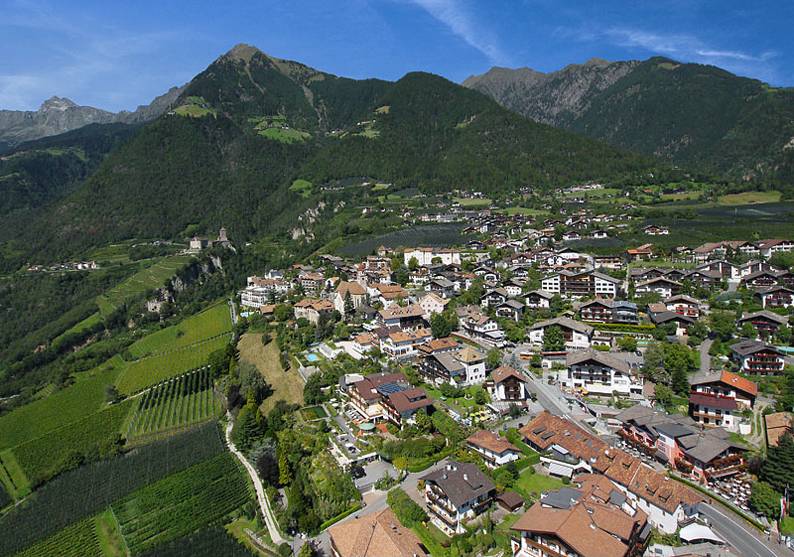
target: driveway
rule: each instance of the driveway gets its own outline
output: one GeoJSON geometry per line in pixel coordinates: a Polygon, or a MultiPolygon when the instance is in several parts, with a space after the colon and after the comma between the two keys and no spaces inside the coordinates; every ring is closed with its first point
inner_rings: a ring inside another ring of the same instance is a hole
{"type": "Polygon", "coordinates": [[[712,339],[707,338],[699,345],[700,363],[700,371],[702,374],[706,374],[710,372],[711,368],[711,357],[709,352],[713,343],[712,339]]]}

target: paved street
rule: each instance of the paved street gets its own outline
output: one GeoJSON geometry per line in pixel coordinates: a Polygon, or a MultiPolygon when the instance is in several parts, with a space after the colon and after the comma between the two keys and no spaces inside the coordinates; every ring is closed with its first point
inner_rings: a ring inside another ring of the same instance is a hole
{"type": "Polygon", "coordinates": [[[765,536],[750,525],[746,525],[743,520],[731,513],[715,506],[703,504],[700,508],[702,513],[709,519],[710,525],[715,532],[736,548],[737,552],[744,557],[773,557],[786,556],[791,557],[791,553],[784,547],[773,541],[767,541],[765,536]]]}
{"type": "Polygon", "coordinates": [[[706,338],[699,346],[700,360],[700,372],[704,374],[709,372],[711,368],[711,358],[709,352],[714,340],[706,338]]]}

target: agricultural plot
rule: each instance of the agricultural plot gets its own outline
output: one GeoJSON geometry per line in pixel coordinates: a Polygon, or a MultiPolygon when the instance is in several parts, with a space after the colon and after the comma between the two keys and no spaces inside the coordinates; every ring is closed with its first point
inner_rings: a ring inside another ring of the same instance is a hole
{"type": "Polygon", "coordinates": [[[95,522],[93,518],[89,518],[76,523],[58,532],[46,539],[17,554],[17,557],[50,557],[56,555],[60,557],[102,557],[103,553],[100,545],[95,522]]]}
{"type": "Polygon", "coordinates": [[[194,315],[175,325],[160,330],[146,336],[132,344],[129,348],[130,353],[136,358],[141,358],[148,355],[163,353],[187,346],[219,335],[231,330],[232,326],[229,308],[225,302],[211,307],[203,312],[194,315]]]}
{"type": "Polygon", "coordinates": [[[135,297],[142,295],[146,292],[163,286],[174,274],[191,260],[192,256],[168,256],[149,266],[140,270],[130,277],[97,298],[97,304],[103,316],[107,315],[124,302],[135,297]]]}
{"type": "Polygon", "coordinates": [[[113,448],[120,440],[122,427],[135,402],[131,400],[126,400],[94,414],[15,447],[13,452],[24,473],[33,485],[37,485],[56,475],[65,468],[73,466],[75,459],[84,456],[112,454],[113,448]]]}
{"type": "Polygon", "coordinates": [[[12,502],[12,498],[6,491],[1,482],[0,485],[0,509],[5,507],[12,502]]]}
{"type": "Polygon", "coordinates": [[[27,495],[30,491],[30,482],[17,461],[15,456],[11,449],[0,452],[0,484],[10,497],[17,500],[27,495]]]}
{"type": "Polygon", "coordinates": [[[137,408],[128,428],[127,437],[132,438],[186,426],[216,417],[221,413],[221,406],[214,394],[212,380],[209,370],[203,369],[179,377],[169,382],[148,391],[140,398],[137,408]]]}
{"type": "Polygon", "coordinates": [[[253,557],[253,553],[235,540],[219,525],[205,528],[187,536],[182,537],[160,546],[151,551],[141,554],[141,557],[183,557],[187,555],[194,557],[253,557]]]}
{"type": "Polygon", "coordinates": [[[136,554],[185,535],[221,518],[246,503],[251,497],[251,491],[235,458],[229,453],[223,453],[135,492],[111,507],[118,518],[122,534],[131,553],[136,554]]]}
{"type": "Polygon", "coordinates": [[[187,346],[174,351],[142,359],[132,363],[123,371],[116,382],[117,389],[124,394],[132,394],[192,370],[205,366],[209,355],[216,350],[224,348],[229,342],[228,336],[223,335],[187,346]]]}
{"type": "Polygon", "coordinates": [[[105,402],[105,388],[115,380],[117,373],[116,369],[109,369],[81,379],[71,386],[42,399],[23,406],[0,418],[0,450],[18,445],[24,442],[44,435],[55,429],[83,418],[97,411],[105,402]]]}
{"type": "Polygon", "coordinates": [[[102,511],[114,502],[123,498],[136,490],[226,451],[216,423],[210,423],[180,434],[138,448],[130,453],[107,460],[92,463],[65,473],[38,489],[35,496],[27,500],[25,504],[12,508],[0,518],[0,555],[11,555],[44,539],[72,524],[102,511]]]}

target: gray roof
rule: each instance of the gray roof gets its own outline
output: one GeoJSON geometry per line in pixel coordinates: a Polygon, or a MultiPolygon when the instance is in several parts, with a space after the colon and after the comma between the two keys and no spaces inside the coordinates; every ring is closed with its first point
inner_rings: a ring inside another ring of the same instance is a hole
{"type": "Polygon", "coordinates": [[[571,329],[589,335],[591,335],[594,329],[590,326],[566,317],[560,317],[536,323],[529,330],[535,330],[552,326],[557,325],[561,327],[571,329]]]}
{"type": "Polygon", "coordinates": [[[604,352],[593,350],[584,350],[586,351],[569,352],[567,355],[567,365],[569,366],[578,364],[590,360],[592,360],[600,364],[611,368],[626,374],[630,373],[630,367],[627,362],[604,352]]]}
{"type": "Polygon", "coordinates": [[[653,426],[657,431],[669,437],[674,438],[682,437],[693,433],[692,429],[679,423],[671,422],[653,426]]]}
{"type": "Polygon", "coordinates": [[[788,323],[788,317],[779,315],[773,312],[765,310],[761,310],[756,312],[744,315],[739,321],[740,323],[746,321],[761,317],[765,318],[769,320],[777,323],[781,325],[788,323]]]}
{"type": "Polygon", "coordinates": [[[469,501],[494,490],[494,484],[475,464],[450,461],[445,466],[421,477],[422,480],[435,483],[456,507],[460,507],[469,501]]]}
{"type": "Polygon", "coordinates": [[[463,364],[456,358],[453,352],[443,352],[441,353],[436,353],[432,355],[450,374],[462,371],[464,368],[463,364]]]}
{"type": "Polygon", "coordinates": [[[499,305],[498,307],[508,306],[515,309],[522,309],[524,308],[524,304],[519,301],[513,299],[509,299],[499,305]]]}
{"type": "Polygon", "coordinates": [[[560,488],[562,489],[541,494],[541,504],[550,506],[559,509],[570,509],[575,503],[579,501],[582,496],[582,492],[579,490],[567,487],[560,488]]]}
{"type": "Polygon", "coordinates": [[[779,352],[775,347],[759,341],[753,340],[744,340],[730,346],[732,351],[741,356],[749,355],[765,349],[771,350],[775,352],[779,352]]]}

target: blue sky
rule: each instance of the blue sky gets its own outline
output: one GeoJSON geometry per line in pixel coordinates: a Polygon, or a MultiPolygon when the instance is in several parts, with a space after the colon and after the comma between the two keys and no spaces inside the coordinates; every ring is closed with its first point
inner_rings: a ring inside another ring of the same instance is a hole
{"type": "Polygon", "coordinates": [[[590,2],[567,0],[239,0],[178,2],[169,0],[99,1],[0,0],[0,109],[34,109],[51,95],[67,96],[77,102],[111,110],[132,109],[177,84],[184,83],[239,41],[252,44],[271,55],[296,60],[341,76],[395,79],[412,70],[430,71],[458,81],[496,65],[550,71],[597,56],[611,60],[642,59],[658,54],[684,61],[707,63],[778,85],[794,86],[794,0],[602,0],[590,2]]]}

